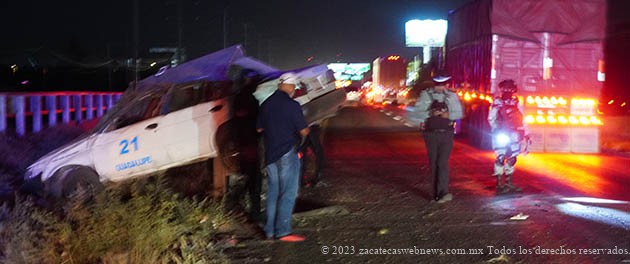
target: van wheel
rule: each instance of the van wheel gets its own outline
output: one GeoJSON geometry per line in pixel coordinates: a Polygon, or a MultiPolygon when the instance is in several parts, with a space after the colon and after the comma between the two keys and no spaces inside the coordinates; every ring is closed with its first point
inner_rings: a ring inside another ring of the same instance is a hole
{"type": "Polygon", "coordinates": [[[49,194],[59,201],[65,203],[74,200],[85,202],[93,200],[96,195],[104,189],[103,185],[99,180],[98,174],[91,168],[83,166],[69,166],[61,169],[56,172],[51,179],[49,194]]]}

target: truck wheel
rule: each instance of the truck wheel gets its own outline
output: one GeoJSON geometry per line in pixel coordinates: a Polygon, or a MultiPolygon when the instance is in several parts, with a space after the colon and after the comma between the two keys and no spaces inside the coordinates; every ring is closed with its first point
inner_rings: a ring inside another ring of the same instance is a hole
{"type": "Polygon", "coordinates": [[[103,191],[104,187],[102,183],[99,180],[98,174],[91,168],[83,166],[69,166],[58,170],[51,179],[49,194],[54,198],[64,203],[74,199],[78,199],[85,202],[94,198],[99,192],[103,191]]]}

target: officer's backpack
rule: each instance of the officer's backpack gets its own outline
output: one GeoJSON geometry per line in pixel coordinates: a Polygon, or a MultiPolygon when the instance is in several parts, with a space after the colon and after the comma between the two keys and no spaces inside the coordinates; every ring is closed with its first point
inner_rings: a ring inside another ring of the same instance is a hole
{"type": "Polygon", "coordinates": [[[499,127],[504,128],[517,128],[523,126],[523,116],[517,105],[517,103],[515,104],[507,104],[500,106],[498,111],[497,120],[499,127]]]}

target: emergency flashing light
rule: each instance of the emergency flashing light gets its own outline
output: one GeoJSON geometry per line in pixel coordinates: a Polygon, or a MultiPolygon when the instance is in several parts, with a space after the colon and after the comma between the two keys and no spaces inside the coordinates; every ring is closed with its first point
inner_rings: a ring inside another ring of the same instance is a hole
{"type": "Polygon", "coordinates": [[[507,145],[510,141],[510,137],[507,135],[503,133],[498,133],[500,134],[497,134],[495,138],[496,138],[496,143],[500,146],[502,147],[507,145]]]}
{"type": "Polygon", "coordinates": [[[568,124],[569,121],[568,120],[565,116],[559,116],[558,119],[559,123],[562,124],[568,124]]]}
{"type": "Polygon", "coordinates": [[[614,100],[611,100],[607,103],[610,105],[614,103],[614,100]]]}
{"type": "Polygon", "coordinates": [[[389,61],[396,61],[400,59],[400,56],[394,55],[390,56],[388,58],[389,61]]]}

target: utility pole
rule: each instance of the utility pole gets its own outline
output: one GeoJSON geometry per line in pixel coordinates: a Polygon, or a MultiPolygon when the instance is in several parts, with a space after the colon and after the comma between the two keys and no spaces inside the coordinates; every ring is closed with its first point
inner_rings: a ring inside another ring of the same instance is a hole
{"type": "Polygon", "coordinates": [[[226,6],[223,11],[223,47],[224,49],[227,48],[227,40],[228,34],[227,25],[228,19],[227,20],[228,13],[227,15],[228,7],[226,6]]]}
{"type": "Polygon", "coordinates": [[[181,64],[183,55],[182,54],[182,48],[183,28],[183,13],[182,8],[183,10],[182,4],[182,0],[178,0],[178,36],[177,53],[176,51],[178,64],[181,64]]]}
{"type": "Polygon", "coordinates": [[[110,47],[110,43],[108,42],[106,46],[106,50],[108,62],[107,66],[108,76],[108,90],[111,91],[112,91],[112,73],[111,75],[112,67],[112,61],[110,47]]]}
{"type": "Polygon", "coordinates": [[[244,43],[243,43],[245,51],[247,51],[248,35],[248,24],[246,23],[243,24],[244,28],[244,43]]]}
{"type": "Polygon", "coordinates": [[[134,43],[134,63],[135,67],[134,74],[134,90],[137,86],[137,85],[139,77],[139,62],[140,62],[138,49],[139,43],[139,28],[138,15],[139,3],[138,5],[139,0],[134,0],[133,14],[134,36],[133,35],[134,43]]]}

